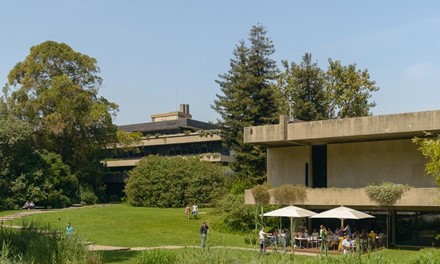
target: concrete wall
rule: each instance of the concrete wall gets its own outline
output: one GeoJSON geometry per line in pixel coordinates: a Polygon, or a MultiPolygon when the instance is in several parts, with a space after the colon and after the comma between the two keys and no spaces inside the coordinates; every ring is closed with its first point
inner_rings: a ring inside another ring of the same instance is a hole
{"type": "Polygon", "coordinates": [[[408,184],[415,187],[435,187],[433,179],[424,174],[424,168],[425,160],[418,150],[416,145],[409,140],[391,140],[389,141],[359,142],[355,143],[331,144],[327,145],[327,177],[328,187],[351,187],[353,188],[364,187],[369,184],[379,184],[385,181],[390,181],[396,183],[408,184]]]}
{"type": "Polygon", "coordinates": [[[305,185],[305,164],[309,163],[310,166],[310,146],[299,146],[296,147],[269,148],[267,158],[267,181],[271,186],[275,187],[286,183],[293,184],[301,184],[305,185]]]}
{"type": "MultiPolygon", "coordinates": [[[[385,181],[390,181],[396,183],[408,184],[414,187],[435,187],[433,179],[424,174],[425,159],[417,149],[417,146],[409,140],[390,140],[386,141],[379,141],[333,144],[327,145],[327,187],[352,188],[364,187],[370,184],[379,184],[385,181]]],[[[270,185],[276,187],[285,183],[305,185],[305,164],[309,163],[309,182],[311,187],[312,164],[311,161],[311,146],[297,146],[295,147],[280,147],[268,149],[267,168],[267,180],[270,185]]]]}
{"type": "MultiPolygon", "coordinates": [[[[363,188],[320,188],[316,189],[307,189],[307,200],[302,204],[297,204],[300,206],[312,209],[317,208],[321,209],[328,208],[333,208],[340,205],[356,208],[381,209],[385,210],[387,208],[382,208],[376,204],[370,201],[363,188]]],[[[439,192],[438,188],[412,188],[404,194],[401,199],[396,204],[396,209],[401,210],[415,210],[440,211],[440,205],[438,201],[439,196],[439,192]]],[[[255,201],[251,192],[251,190],[245,190],[245,204],[255,204],[255,201]]],[[[271,203],[273,204],[275,200],[271,199],[271,203]]]]}

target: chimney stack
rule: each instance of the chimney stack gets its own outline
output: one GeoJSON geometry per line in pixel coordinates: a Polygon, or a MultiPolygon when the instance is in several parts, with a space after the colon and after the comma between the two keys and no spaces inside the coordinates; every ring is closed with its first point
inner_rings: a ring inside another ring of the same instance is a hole
{"type": "Polygon", "coordinates": [[[189,104],[180,104],[180,112],[181,112],[185,114],[189,114],[189,104]]]}

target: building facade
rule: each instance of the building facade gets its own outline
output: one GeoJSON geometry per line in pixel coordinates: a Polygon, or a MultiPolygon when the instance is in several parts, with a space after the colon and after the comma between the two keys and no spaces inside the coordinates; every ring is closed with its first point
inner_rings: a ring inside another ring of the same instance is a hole
{"type": "Polygon", "coordinates": [[[113,149],[109,151],[108,159],[102,162],[108,171],[104,179],[107,186],[107,194],[121,196],[124,186],[124,181],[129,171],[136,166],[140,159],[149,155],[174,156],[199,156],[201,160],[225,164],[225,165],[232,161],[232,155],[231,151],[223,146],[222,140],[216,125],[192,119],[188,105],[182,104],[179,111],[159,114],[155,114],[151,116],[152,122],[119,126],[118,129],[131,133],[136,132],[142,133],[143,137],[135,150],[113,149]]]}
{"type": "MultiPolygon", "coordinates": [[[[289,123],[285,116],[280,116],[280,124],[244,128],[244,143],[267,146],[267,182],[274,187],[284,184],[300,184],[310,187],[307,192],[307,199],[302,206],[319,211],[342,205],[369,212],[377,216],[376,221],[383,221],[382,215],[391,210],[391,227],[388,234],[392,243],[403,245],[431,245],[436,243],[434,236],[440,233],[440,205],[438,201],[438,190],[433,179],[425,175],[425,159],[411,140],[415,137],[423,137],[426,132],[440,133],[440,111],[421,112],[319,121],[289,123]],[[411,185],[410,190],[391,208],[384,208],[370,201],[363,188],[370,184],[379,184],[386,181],[411,185]]],[[[246,191],[246,203],[254,203],[251,191],[246,191]]]]}

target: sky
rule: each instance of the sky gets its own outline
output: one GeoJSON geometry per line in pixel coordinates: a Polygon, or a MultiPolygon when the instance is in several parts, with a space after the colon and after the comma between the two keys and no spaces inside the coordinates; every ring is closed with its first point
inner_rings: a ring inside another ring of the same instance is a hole
{"type": "Polygon", "coordinates": [[[317,61],[321,68],[326,69],[328,59],[340,60],[343,65],[356,64],[359,69],[367,69],[371,77],[381,89],[370,98],[378,105],[371,110],[376,115],[433,110],[440,109],[440,1],[418,1],[376,0],[364,1],[342,0],[279,1],[249,0],[194,1],[106,0],[40,0],[36,1],[14,0],[0,0],[0,83],[2,87],[7,81],[8,72],[28,55],[31,47],[48,40],[66,43],[76,51],[97,59],[103,83],[98,94],[119,105],[119,111],[113,122],[118,125],[150,122],[152,114],[171,112],[179,109],[179,104],[188,104],[193,119],[214,122],[220,117],[211,107],[217,94],[221,94],[219,85],[215,82],[220,74],[226,73],[236,45],[242,40],[247,41],[249,31],[253,25],[260,24],[266,28],[268,37],[273,41],[275,52],[272,58],[280,64],[281,60],[300,62],[304,53],[311,53],[313,61],[317,61]]]}

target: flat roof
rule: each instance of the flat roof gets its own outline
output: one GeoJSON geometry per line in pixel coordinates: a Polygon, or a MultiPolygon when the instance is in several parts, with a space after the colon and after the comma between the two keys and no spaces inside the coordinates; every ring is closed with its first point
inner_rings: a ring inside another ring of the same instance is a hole
{"type": "Polygon", "coordinates": [[[218,129],[218,127],[213,124],[192,119],[182,118],[183,119],[169,120],[163,121],[142,123],[125,125],[118,126],[118,129],[123,130],[127,132],[139,132],[162,131],[176,129],[200,130],[218,129]]]}
{"type": "Polygon", "coordinates": [[[278,125],[271,125],[248,127],[244,128],[244,139],[245,143],[267,146],[309,145],[351,142],[402,139],[408,139],[417,136],[424,136],[424,132],[440,133],[440,110],[430,111],[383,115],[338,119],[316,121],[292,123],[288,123],[286,118],[282,116],[278,125]]]}

